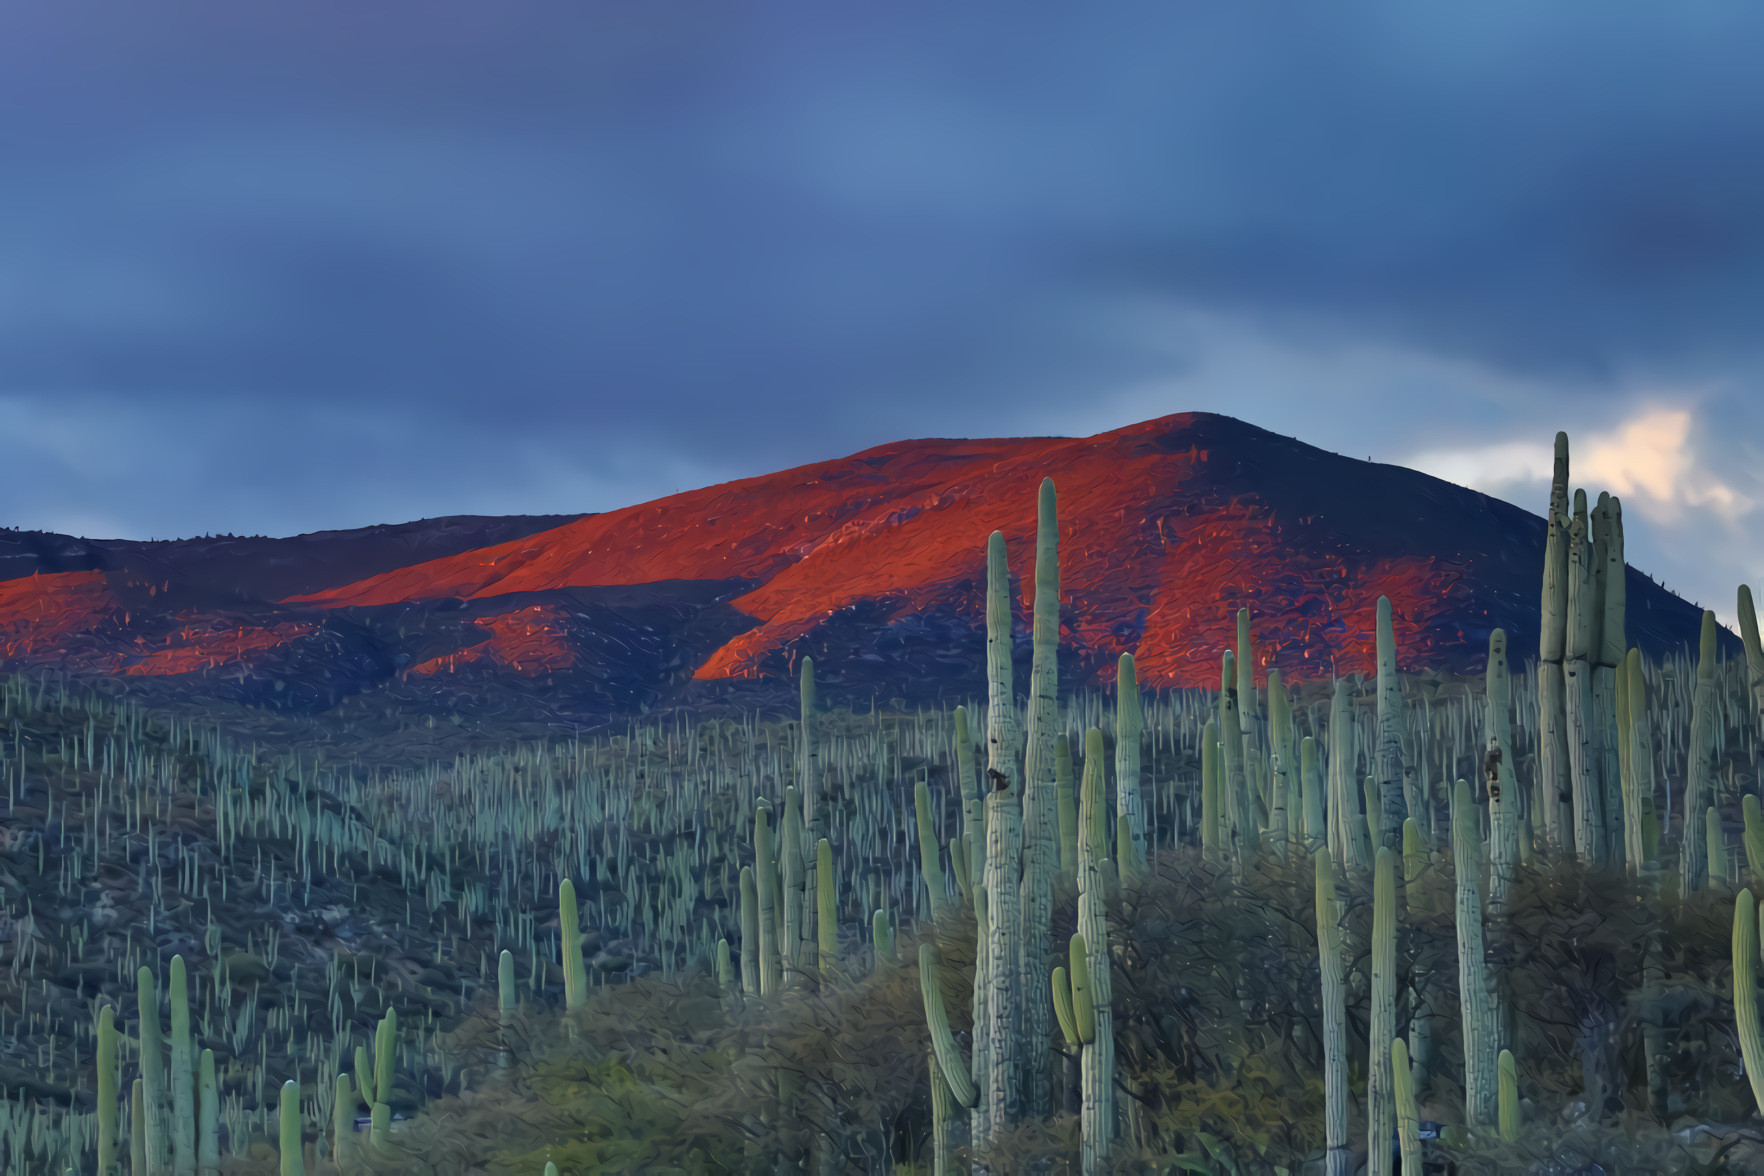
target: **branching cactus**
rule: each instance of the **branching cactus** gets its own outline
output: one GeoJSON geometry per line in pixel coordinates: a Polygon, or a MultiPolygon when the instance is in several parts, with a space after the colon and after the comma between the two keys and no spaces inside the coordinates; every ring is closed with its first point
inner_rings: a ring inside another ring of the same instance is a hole
{"type": "Polygon", "coordinates": [[[1457,901],[1456,914],[1460,998],[1465,1064],[1466,1119],[1471,1128],[1493,1125],[1497,1114],[1496,1068],[1499,1018],[1494,988],[1486,959],[1478,877],[1481,855],[1478,812],[1469,785],[1460,779],[1456,784],[1451,820],[1457,901]]]}
{"type": "Polygon", "coordinates": [[[1315,855],[1315,898],[1320,968],[1325,1079],[1325,1128],[1327,1148],[1327,1176],[1351,1176],[1354,1165],[1348,1138],[1348,1095],[1346,1005],[1343,946],[1335,878],[1330,849],[1322,846],[1315,855]]]}

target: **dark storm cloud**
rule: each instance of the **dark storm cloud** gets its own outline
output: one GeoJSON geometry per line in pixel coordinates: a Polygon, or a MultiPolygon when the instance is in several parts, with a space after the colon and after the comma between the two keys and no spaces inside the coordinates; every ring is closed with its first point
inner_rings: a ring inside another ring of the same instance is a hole
{"type": "MultiPolygon", "coordinates": [[[[314,475],[306,491],[313,526],[378,521],[434,477],[473,487],[509,461],[576,459],[600,471],[589,509],[667,492],[679,478],[736,476],[914,434],[1022,432],[1025,410],[1169,373],[1176,359],[1105,328],[1114,305],[1148,298],[1257,322],[1300,322],[1323,337],[1407,347],[1592,388],[1613,371],[1639,369],[1694,377],[1756,363],[1764,205],[1764,72],[1755,67],[1763,17],[1710,7],[1538,6],[1061,5],[307,4],[44,4],[0,14],[0,393],[36,421],[54,404],[121,404],[140,414],[134,444],[200,434],[204,451],[262,448],[314,475]],[[357,412],[395,433],[378,476],[351,474],[361,438],[339,439],[357,412]],[[668,473],[618,473],[636,452],[685,464],[668,473]],[[423,462],[474,451],[481,460],[439,473],[423,462]]],[[[522,509],[490,491],[446,509],[522,509]]]]}

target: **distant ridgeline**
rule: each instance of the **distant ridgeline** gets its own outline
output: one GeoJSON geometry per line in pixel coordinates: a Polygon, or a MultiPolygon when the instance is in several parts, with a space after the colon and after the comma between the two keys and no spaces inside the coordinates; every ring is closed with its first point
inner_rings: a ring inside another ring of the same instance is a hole
{"type": "MultiPolygon", "coordinates": [[[[1213,681],[1238,608],[1249,607],[1260,637],[1259,669],[1279,668],[1293,686],[1374,669],[1365,641],[1379,596],[1390,599],[1402,671],[1478,672],[1491,628],[1505,628],[1521,665],[1537,646],[1546,520],[1508,504],[1409,469],[1348,459],[1216,414],[1180,414],[1090,437],[910,441],[591,516],[453,517],[294,537],[126,542],[0,531],[0,667],[106,677],[156,699],[231,703],[295,714],[321,714],[353,699],[353,713],[556,719],[583,726],[715,699],[784,702],[797,659],[813,656],[829,699],[954,701],[984,689],[984,541],[996,529],[1010,543],[1013,614],[1026,625],[1035,486],[1046,476],[1059,484],[1065,523],[1060,689],[1108,688],[1120,653],[1134,653],[1143,688],[1198,687],[1213,681]]],[[[1628,597],[1628,640],[1654,658],[1695,644],[1699,612],[1642,574],[1619,566],[1628,597]]],[[[1029,640],[1021,630],[1011,650],[1019,675],[1028,672],[1029,640]]]]}

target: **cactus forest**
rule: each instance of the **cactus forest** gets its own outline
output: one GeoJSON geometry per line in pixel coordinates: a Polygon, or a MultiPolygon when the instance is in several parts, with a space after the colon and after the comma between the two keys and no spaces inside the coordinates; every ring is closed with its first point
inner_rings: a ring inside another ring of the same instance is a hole
{"type": "Polygon", "coordinates": [[[1706,611],[1698,638],[1656,660],[1626,642],[1624,532],[1617,498],[1570,486],[1567,436],[1558,434],[1535,651],[1490,632],[1484,673],[1402,672],[1391,601],[1364,602],[1374,675],[1286,681],[1259,652],[1256,597],[1231,602],[1235,646],[1218,650],[1216,689],[1141,691],[1129,652],[1110,681],[1061,696],[1060,496],[1052,478],[1020,509],[1037,522],[1033,550],[1010,551],[997,531],[984,548],[987,692],[946,708],[830,707],[817,692],[813,659],[796,659],[794,713],[676,714],[590,735],[506,745],[412,767],[341,761],[315,746],[270,746],[56,677],[21,673],[4,682],[0,752],[0,1154],[5,1172],[114,1176],[687,1173],[1399,1173],[1764,1171],[1764,1049],[1757,1006],[1764,849],[1758,758],[1764,723],[1764,656],[1749,588],[1737,587],[1744,657],[1706,611]],[[1013,680],[1011,568],[1032,600],[1032,667],[1013,680]]]}

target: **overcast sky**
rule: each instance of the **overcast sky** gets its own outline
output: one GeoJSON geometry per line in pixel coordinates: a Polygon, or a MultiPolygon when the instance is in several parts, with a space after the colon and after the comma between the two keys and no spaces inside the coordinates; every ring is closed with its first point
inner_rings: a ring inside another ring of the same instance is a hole
{"type": "Polygon", "coordinates": [[[1764,8],[1710,4],[1266,4],[628,3],[26,0],[0,12],[0,523],[102,537],[159,538],[215,532],[286,534],[446,514],[596,511],[914,436],[1089,434],[1173,411],[1217,410],[1349,455],[1405,463],[1541,509],[1555,430],[1573,438],[1576,482],[1624,497],[1631,561],[1730,620],[1736,583],[1764,577],[1764,479],[1764,8]]]}

